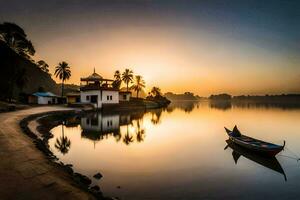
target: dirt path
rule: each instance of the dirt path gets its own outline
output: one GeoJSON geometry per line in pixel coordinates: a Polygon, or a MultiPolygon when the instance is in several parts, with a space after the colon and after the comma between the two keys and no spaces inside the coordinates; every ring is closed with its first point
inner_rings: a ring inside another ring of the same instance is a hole
{"type": "Polygon", "coordinates": [[[40,107],[0,114],[0,199],[94,199],[91,195],[83,191],[75,186],[70,176],[66,173],[53,165],[34,145],[31,139],[23,133],[19,125],[20,120],[29,115],[45,112],[63,110],[67,110],[68,108],[49,106],[45,107],[40,107]]]}

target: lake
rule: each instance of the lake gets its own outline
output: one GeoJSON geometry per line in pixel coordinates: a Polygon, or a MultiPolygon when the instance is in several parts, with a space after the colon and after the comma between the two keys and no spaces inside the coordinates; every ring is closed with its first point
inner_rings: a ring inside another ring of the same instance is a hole
{"type": "Polygon", "coordinates": [[[140,200],[144,199],[159,200],[166,199],[170,200],[193,199],[255,199],[298,199],[300,195],[300,162],[296,161],[300,153],[300,108],[291,106],[273,105],[258,105],[222,103],[196,102],[172,102],[168,108],[152,110],[145,112],[138,111],[131,113],[90,113],[82,117],[76,116],[66,120],[63,124],[53,128],[50,132],[55,136],[49,140],[50,150],[65,164],[72,164],[75,171],[91,177],[93,184],[98,184],[105,195],[127,200],[140,200]],[[238,126],[241,132],[246,135],[281,145],[286,141],[286,149],[279,153],[273,161],[261,159],[255,155],[243,152],[243,150],[227,147],[227,136],[223,126],[232,129],[234,125],[238,126]],[[68,137],[67,148],[60,148],[61,136],[68,137]],[[99,180],[92,178],[98,171],[104,176],[99,180]]]}

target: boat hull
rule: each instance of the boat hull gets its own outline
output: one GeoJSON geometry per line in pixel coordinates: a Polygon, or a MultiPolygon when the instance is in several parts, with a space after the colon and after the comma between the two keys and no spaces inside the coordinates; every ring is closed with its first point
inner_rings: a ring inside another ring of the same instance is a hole
{"type": "Polygon", "coordinates": [[[282,148],[284,147],[278,147],[280,148],[269,150],[271,149],[262,148],[258,148],[249,144],[245,144],[245,143],[233,137],[229,137],[230,141],[231,141],[236,144],[240,146],[248,149],[252,151],[265,156],[269,156],[271,157],[275,156],[284,149],[282,148]]]}
{"type": "Polygon", "coordinates": [[[241,134],[237,128],[236,125],[233,130],[233,131],[228,130],[230,129],[225,128],[230,140],[231,141],[236,144],[240,146],[245,148],[262,155],[272,157],[276,155],[281,151],[284,149],[284,144],[283,146],[277,145],[263,141],[246,136],[241,134]]]}
{"type": "Polygon", "coordinates": [[[264,156],[256,152],[243,147],[243,146],[238,145],[230,140],[229,138],[228,140],[226,140],[227,145],[233,150],[232,153],[233,158],[236,164],[237,164],[239,157],[242,156],[265,167],[269,169],[273,170],[279,173],[284,175],[284,179],[287,180],[285,173],[282,167],[278,161],[275,156],[264,156]]]}

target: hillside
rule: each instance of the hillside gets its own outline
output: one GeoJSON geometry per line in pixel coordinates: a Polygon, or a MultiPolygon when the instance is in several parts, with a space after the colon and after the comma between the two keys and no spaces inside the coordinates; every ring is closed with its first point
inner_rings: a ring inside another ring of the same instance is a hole
{"type": "Polygon", "coordinates": [[[50,75],[40,70],[35,64],[30,61],[23,58],[17,54],[12,50],[4,43],[0,40],[0,99],[7,99],[10,95],[10,88],[13,87],[13,96],[16,100],[21,92],[28,94],[38,91],[38,87],[43,87],[45,91],[49,91],[59,95],[60,89],[56,82],[52,79],[50,75]],[[24,70],[25,74],[25,82],[22,89],[17,87],[16,80],[12,78],[17,70],[24,70]]]}

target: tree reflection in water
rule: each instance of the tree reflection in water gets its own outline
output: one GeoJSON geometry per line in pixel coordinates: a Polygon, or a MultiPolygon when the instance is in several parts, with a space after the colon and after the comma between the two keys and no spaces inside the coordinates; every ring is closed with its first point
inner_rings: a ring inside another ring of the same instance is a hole
{"type": "Polygon", "coordinates": [[[152,124],[156,125],[160,123],[161,121],[161,119],[162,109],[154,109],[156,110],[152,110],[151,113],[152,113],[151,120],[152,124]]]}
{"type": "Polygon", "coordinates": [[[57,149],[64,155],[68,152],[71,146],[71,143],[70,138],[69,140],[67,136],[64,136],[64,123],[61,125],[62,129],[62,136],[56,139],[55,148],[57,149]]]}
{"type": "Polygon", "coordinates": [[[127,131],[123,138],[123,140],[124,144],[128,145],[133,142],[134,142],[133,136],[129,133],[129,127],[127,124],[127,131]]]}
{"type": "MultiPolygon", "coordinates": [[[[89,113],[83,116],[79,116],[73,117],[67,120],[65,124],[72,124],[72,126],[80,125],[82,130],[81,133],[81,137],[94,141],[94,145],[98,141],[100,141],[113,137],[116,142],[121,142],[126,145],[129,145],[133,143],[141,143],[145,140],[146,134],[146,129],[144,123],[144,119],[152,123],[150,124],[156,125],[160,124],[162,120],[162,113],[170,113],[177,109],[189,112],[197,106],[197,102],[187,102],[184,104],[172,104],[166,108],[136,111],[131,112],[119,113],[105,113],[97,112],[89,113]]],[[[57,139],[55,146],[58,149],[64,154],[67,153],[71,143],[69,139],[65,136],[62,130],[63,137],[57,139]]]]}
{"type": "MultiPolygon", "coordinates": [[[[139,143],[144,141],[146,131],[143,125],[143,118],[147,112],[143,111],[134,111],[136,112],[118,114],[118,113],[111,114],[105,113],[106,114],[100,113],[91,113],[81,117],[78,123],[81,126],[82,130],[81,134],[82,138],[86,138],[95,142],[112,137],[118,142],[122,141],[125,145],[129,145],[135,142],[139,143]]],[[[159,122],[159,117],[157,119],[159,122]]],[[[160,114],[157,115],[160,116],[160,114]]]]}
{"type": "Polygon", "coordinates": [[[142,120],[137,120],[137,126],[136,137],[136,141],[139,143],[144,141],[145,135],[145,129],[141,128],[140,121],[142,120]]]}
{"type": "Polygon", "coordinates": [[[165,109],[168,113],[170,113],[177,109],[182,110],[186,113],[191,113],[194,109],[199,107],[199,101],[172,101],[170,105],[165,109]]]}

